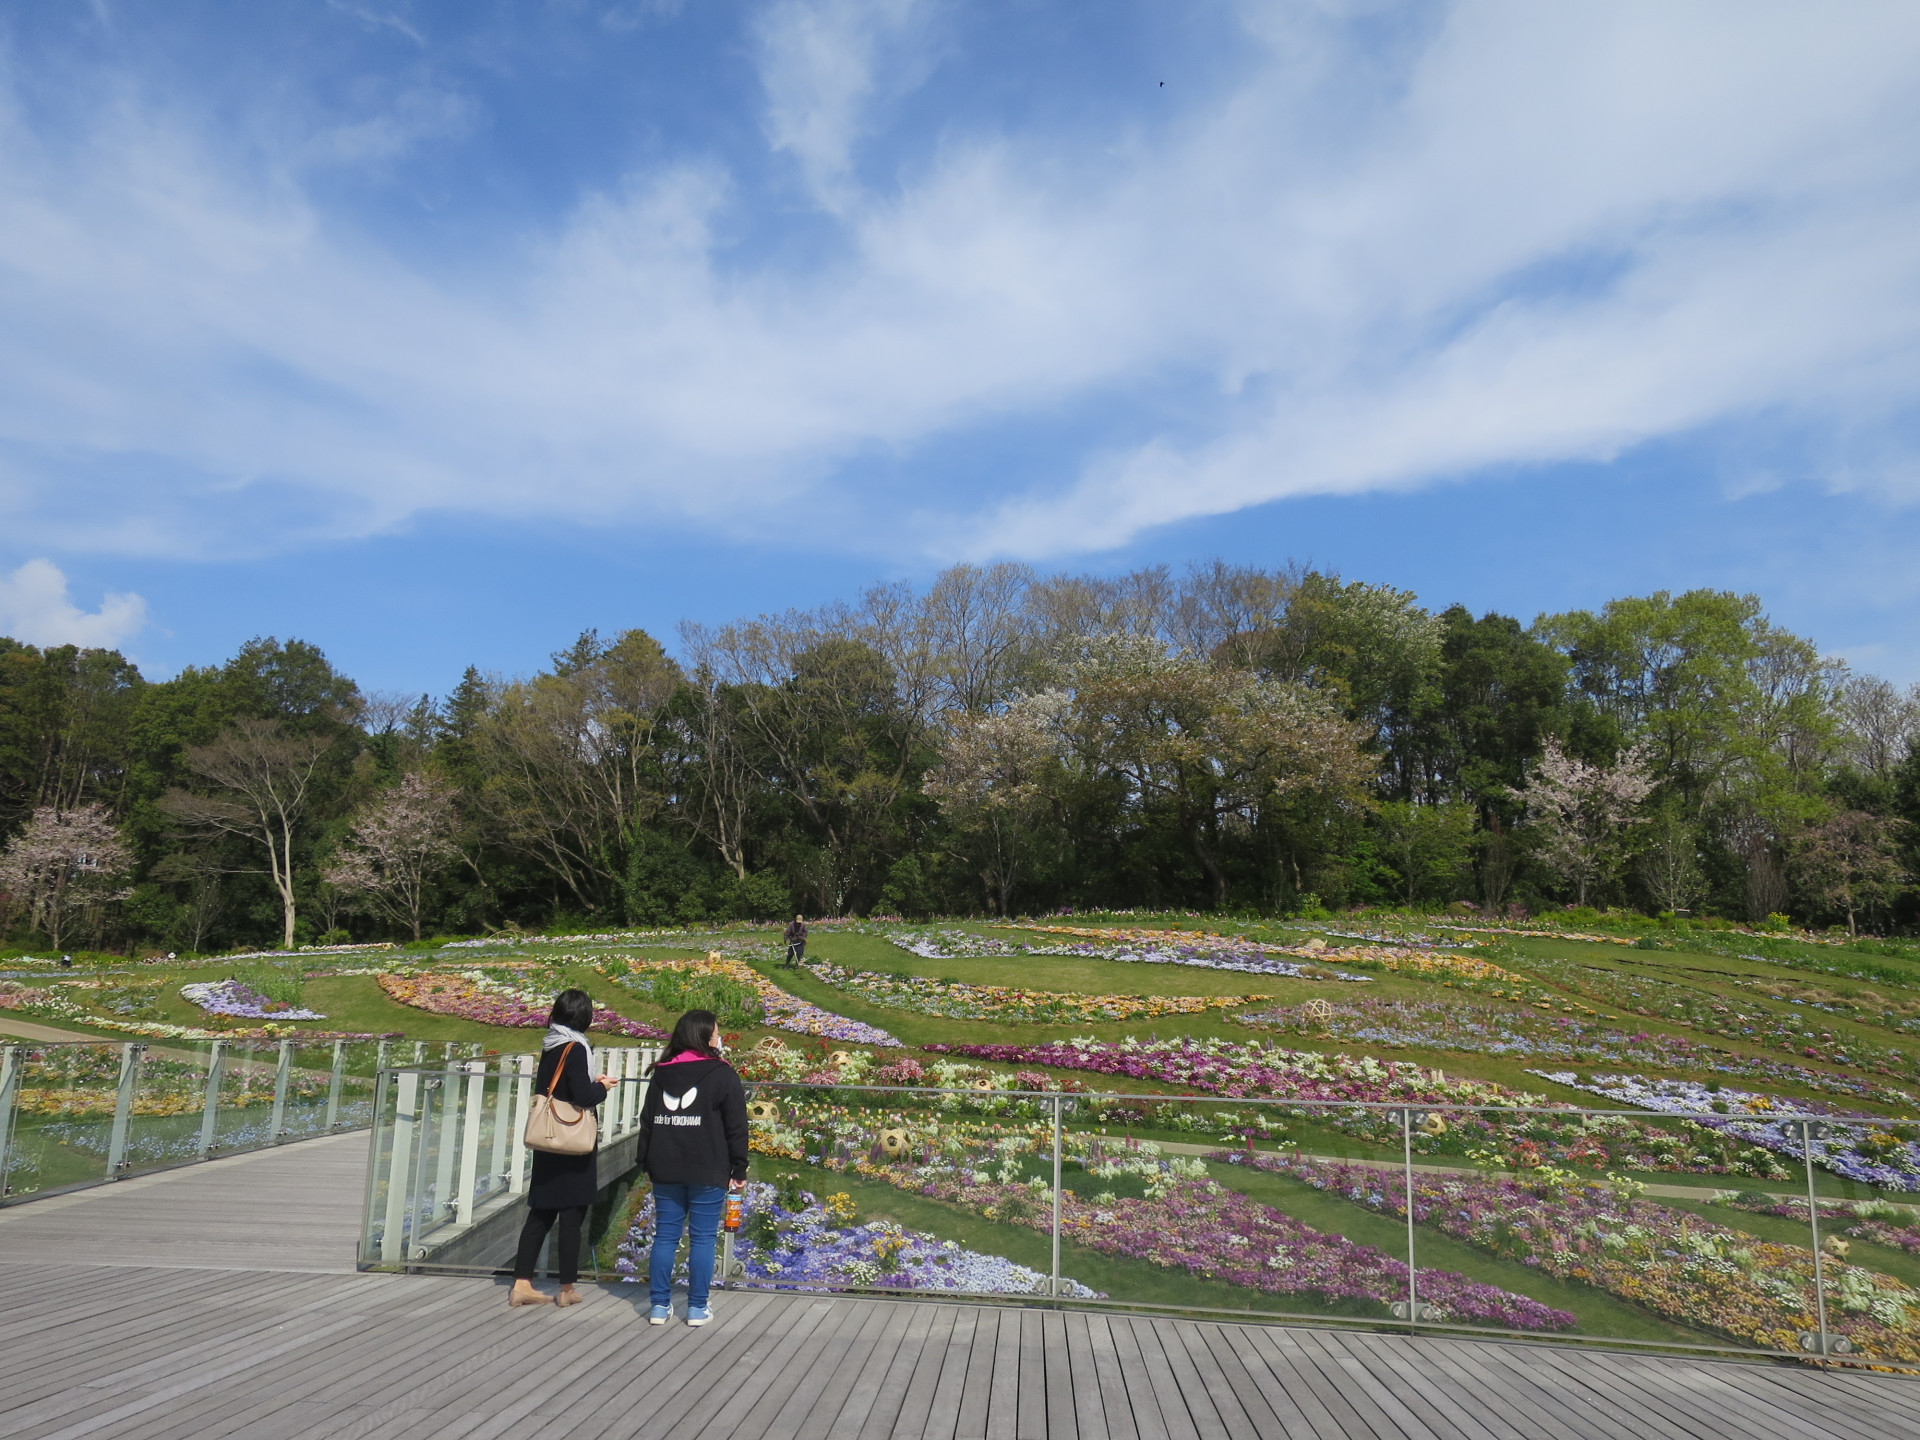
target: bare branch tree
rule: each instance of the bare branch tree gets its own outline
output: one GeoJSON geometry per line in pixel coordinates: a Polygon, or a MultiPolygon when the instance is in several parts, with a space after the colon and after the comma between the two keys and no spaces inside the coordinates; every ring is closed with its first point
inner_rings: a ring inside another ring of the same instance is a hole
{"type": "Polygon", "coordinates": [[[1850,675],[1839,688],[1837,706],[1841,721],[1841,749],[1848,761],[1860,770],[1878,779],[1886,779],[1920,741],[1920,683],[1903,692],[1881,677],[1870,675],[1850,675]]]}
{"type": "Polygon", "coordinates": [[[1900,820],[1858,811],[1842,811],[1809,826],[1794,841],[1792,867],[1801,884],[1815,901],[1842,909],[1846,915],[1850,934],[1857,934],[1857,911],[1891,900],[1905,880],[1897,852],[1898,837],[1904,826],[1900,820]]]}
{"type": "Polygon", "coordinates": [[[1699,860],[1699,831],[1687,818],[1682,807],[1677,801],[1661,806],[1651,820],[1638,856],[1638,872],[1658,910],[1677,913],[1687,911],[1706,890],[1706,879],[1699,860]]]}
{"type": "Polygon", "coordinates": [[[294,946],[297,915],[293,853],[295,836],[304,819],[315,777],[329,745],[323,738],[288,734],[278,720],[241,719],[208,746],[188,748],[184,757],[191,770],[226,793],[207,796],[174,789],[161,798],[160,807],[184,825],[234,835],[259,845],[266,855],[267,872],[283,904],[283,946],[294,946]]]}
{"type": "Polygon", "coordinates": [[[1022,605],[1034,578],[1029,566],[1002,562],[983,569],[969,565],[952,566],[937,577],[926,598],[924,609],[946,708],[963,713],[981,713],[1007,700],[1034,639],[1022,605]]]}

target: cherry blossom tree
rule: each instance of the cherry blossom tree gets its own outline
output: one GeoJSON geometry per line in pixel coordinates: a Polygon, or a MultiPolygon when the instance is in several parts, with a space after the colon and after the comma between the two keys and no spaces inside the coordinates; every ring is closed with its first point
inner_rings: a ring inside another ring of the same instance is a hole
{"type": "Polygon", "coordinates": [[[357,896],[374,911],[410,928],[413,940],[420,940],[426,899],[431,880],[459,853],[453,839],[455,788],[428,775],[413,772],[368,805],[354,823],[348,840],[324,874],[325,881],[348,896],[357,896]]]}
{"type": "Polygon", "coordinates": [[[1613,766],[1591,765],[1565,753],[1557,740],[1549,737],[1524,789],[1512,792],[1525,808],[1525,825],[1533,834],[1539,859],[1576,890],[1579,905],[1585,906],[1592,888],[1612,877],[1625,857],[1625,828],[1645,820],[1634,812],[1655,786],[1645,748],[1639,744],[1618,756],[1613,766]]]}
{"type": "Polygon", "coordinates": [[[1048,803],[1048,784],[1057,771],[1061,747],[1056,714],[1064,699],[1051,693],[1021,701],[999,713],[955,713],[941,749],[941,760],[923,781],[923,792],[934,799],[964,845],[964,858],[975,866],[991,900],[1002,915],[1010,915],[1014,884],[1048,803]]]}
{"type": "Polygon", "coordinates": [[[124,898],[132,892],[119,883],[133,868],[132,852],[103,805],[90,804],[63,811],[50,807],[36,808],[26,826],[0,852],[0,889],[28,911],[31,924],[46,933],[57,950],[75,921],[104,905],[124,898]]]}

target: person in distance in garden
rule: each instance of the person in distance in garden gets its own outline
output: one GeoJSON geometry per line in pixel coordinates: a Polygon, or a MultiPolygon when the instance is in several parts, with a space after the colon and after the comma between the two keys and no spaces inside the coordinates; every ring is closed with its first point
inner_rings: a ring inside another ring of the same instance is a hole
{"type": "Polygon", "coordinates": [[[744,1089],[738,1076],[722,1057],[714,1013],[693,1009],[679,1018],[661,1058],[652,1068],[640,1115],[637,1162],[652,1181],[656,1226],[649,1259],[650,1324],[664,1324],[671,1316],[672,1274],[682,1229],[689,1233],[687,1325],[702,1326],[711,1320],[709,1297],[723,1203],[728,1189],[743,1190],[748,1166],[748,1131],[744,1089]]]}
{"type": "MultiPolygon", "coordinates": [[[[519,1240],[509,1305],[578,1304],[584,1298],[576,1291],[583,1222],[598,1193],[597,1152],[575,1155],[533,1151],[528,1197],[529,1212],[519,1240]],[[549,1296],[536,1289],[532,1282],[544,1241],[558,1223],[559,1296],[549,1296]]],[[[583,1108],[597,1108],[617,1080],[611,1075],[592,1076],[592,1052],[585,1033],[593,1019],[592,998],[581,989],[567,989],[555,996],[534,1085],[535,1094],[545,1094],[551,1085],[554,1099],[583,1108]]]]}
{"type": "Polygon", "coordinates": [[[801,915],[796,915],[791,923],[785,928],[784,938],[786,944],[785,967],[798,968],[799,963],[804,960],[807,934],[807,928],[801,915]]]}

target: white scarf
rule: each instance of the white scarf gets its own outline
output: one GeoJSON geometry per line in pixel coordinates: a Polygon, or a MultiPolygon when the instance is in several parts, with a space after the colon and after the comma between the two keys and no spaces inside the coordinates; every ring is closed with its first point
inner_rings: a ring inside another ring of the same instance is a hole
{"type": "Polygon", "coordinates": [[[550,1023],[542,1044],[543,1051],[555,1049],[570,1043],[579,1045],[585,1054],[587,1072],[590,1077],[595,1074],[593,1053],[586,1035],[569,1027],[550,1023]]]}

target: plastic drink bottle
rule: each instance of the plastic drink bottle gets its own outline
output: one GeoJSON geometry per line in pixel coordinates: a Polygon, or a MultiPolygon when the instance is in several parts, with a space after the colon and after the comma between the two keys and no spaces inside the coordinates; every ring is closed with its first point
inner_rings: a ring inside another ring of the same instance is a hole
{"type": "Polygon", "coordinates": [[[730,1233],[739,1232],[742,1221],[742,1200],[738,1193],[730,1193],[727,1197],[724,1214],[723,1228],[730,1233]]]}

